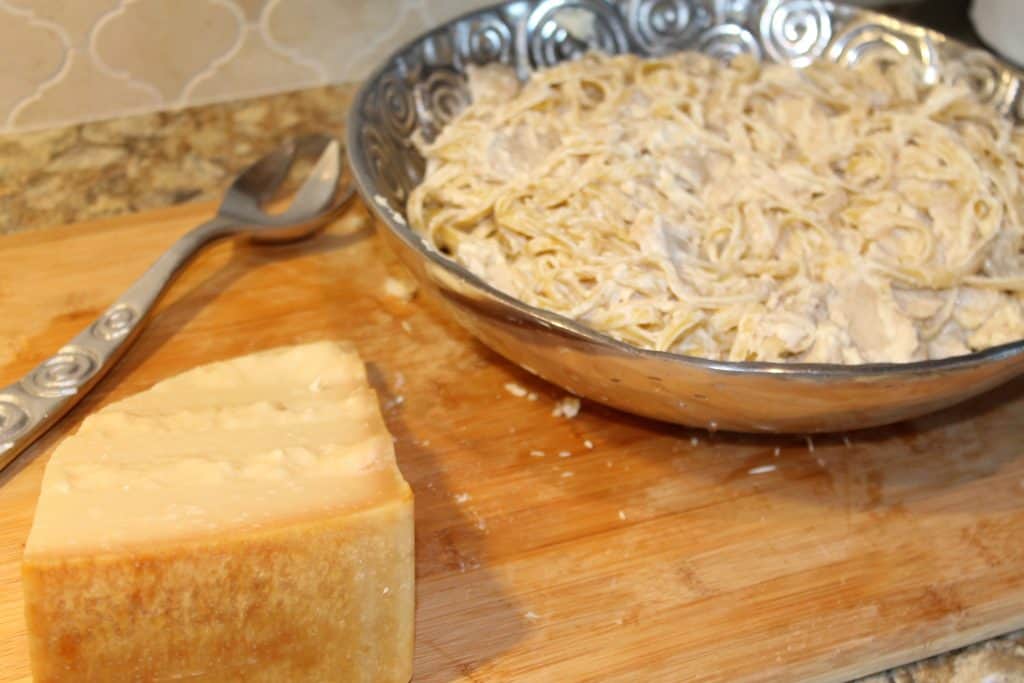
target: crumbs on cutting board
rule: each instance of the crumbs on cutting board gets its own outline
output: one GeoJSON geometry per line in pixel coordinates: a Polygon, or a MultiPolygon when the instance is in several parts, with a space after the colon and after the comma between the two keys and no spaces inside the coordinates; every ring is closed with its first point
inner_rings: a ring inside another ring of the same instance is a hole
{"type": "Polygon", "coordinates": [[[585,439],[583,443],[584,447],[589,450],[594,448],[594,445],[592,441],[588,439],[585,439]]]}
{"type": "Polygon", "coordinates": [[[509,382],[504,385],[505,390],[512,395],[519,398],[526,398],[530,401],[535,401],[539,398],[537,393],[528,390],[517,383],[513,382],[509,382]]]}
{"type": "Polygon", "coordinates": [[[545,452],[541,450],[531,450],[529,454],[532,457],[545,457],[545,452]]]}
{"type": "Polygon", "coordinates": [[[765,465],[750,469],[748,472],[749,475],[758,475],[773,472],[777,469],[775,465],[765,465]]]}
{"type": "Polygon", "coordinates": [[[527,397],[528,391],[524,387],[514,382],[509,382],[504,384],[504,389],[513,396],[518,397],[527,397]]]}
{"type": "Polygon", "coordinates": [[[567,396],[557,401],[552,411],[552,416],[559,417],[564,417],[568,419],[574,418],[579,414],[581,406],[581,402],[579,398],[572,396],[567,396]]]}
{"type": "Polygon", "coordinates": [[[408,281],[390,276],[385,279],[383,286],[384,292],[387,296],[409,302],[414,298],[418,288],[416,284],[408,281]]]}
{"type": "Polygon", "coordinates": [[[457,504],[463,504],[471,499],[471,494],[464,492],[461,492],[454,494],[453,498],[457,504]]]}

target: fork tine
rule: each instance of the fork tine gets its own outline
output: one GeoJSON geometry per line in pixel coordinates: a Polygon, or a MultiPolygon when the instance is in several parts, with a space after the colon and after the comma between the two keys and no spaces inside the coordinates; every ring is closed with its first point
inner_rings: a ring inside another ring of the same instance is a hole
{"type": "MultiPolygon", "coordinates": [[[[339,142],[322,136],[316,136],[322,139],[316,141],[316,146],[320,149],[319,156],[308,176],[299,189],[286,213],[318,213],[335,199],[338,189],[338,181],[341,171],[341,156],[339,142]]],[[[301,139],[299,145],[306,141],[301,139]]]]}
{"type": "Polygon", "coordinates": [[[257,204],[261,206],[272,198],[287,176],[294,162],[296,151],[296,144],[292,142],[275,150],[249,167],[238,176],[229,189],[229,193],[239,193],[255,199],[257,204]]]}

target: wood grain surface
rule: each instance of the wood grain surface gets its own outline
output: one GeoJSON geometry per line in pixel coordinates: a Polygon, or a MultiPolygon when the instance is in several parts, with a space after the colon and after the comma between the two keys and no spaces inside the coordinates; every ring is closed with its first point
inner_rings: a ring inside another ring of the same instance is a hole
{"type": "MultiPolygon", "coordinates": [[[[471,340],[422,292],[409,302],[386,293],[385,278],[408,276],[376,237],[358,204],[324,234],[302,245],[270,248],[223,244],[200,257],[177,284],[136,345],[88,398],[0,479],[0,681],[29,680],[18,566],[48,452],[91,411],[192,366],[277,345],[324,338],[351,339],[367,361],[397,445],[399,464],[416,494],[417,590],[416,681],[780,681],[848,679],[1024,626],[1024,383],[1014,383],[961,408],[893,428],[806,440],[712,434],[645,421],[586,402],[575,420],[551,415],[563,392],[524,373],[471,340]],[[505,384],[514,383],[536,396],[513,396],[505,384]]],[[[0,385],[16,379],[91,320],[179,235],[213,211],[207,204],[0,239],[0,385]]]]}

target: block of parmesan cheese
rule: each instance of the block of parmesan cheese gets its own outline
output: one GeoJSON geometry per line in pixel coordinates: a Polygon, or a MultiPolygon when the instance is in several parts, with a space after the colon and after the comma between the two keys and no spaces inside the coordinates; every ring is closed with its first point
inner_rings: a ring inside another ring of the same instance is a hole
{"type": "Polygon", "coordinates": [[[193,369],[93,414],[56,449],[46,468],[36,514],[24,554],[23,580],[33,673],[37,682],[114,681],[406,682],[411,678],[414,594],[412,493],[396,467],[392,443],[358,355],[346,346],[323,342],[273,350],[193,369]]]}

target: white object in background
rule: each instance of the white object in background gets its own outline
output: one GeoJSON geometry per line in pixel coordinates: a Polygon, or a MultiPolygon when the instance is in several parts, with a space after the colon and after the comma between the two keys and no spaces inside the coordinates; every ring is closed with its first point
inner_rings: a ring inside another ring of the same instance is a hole
{"type": "Polygon", "coordinates": [[[1024,3],[1019,0],[974,0],[970,12],[970,16],[976,30],[982,39],[991,47],[1019,65],[1024,65],[1024,42],[1021,37],[1024,33],[1024,3]]]}

